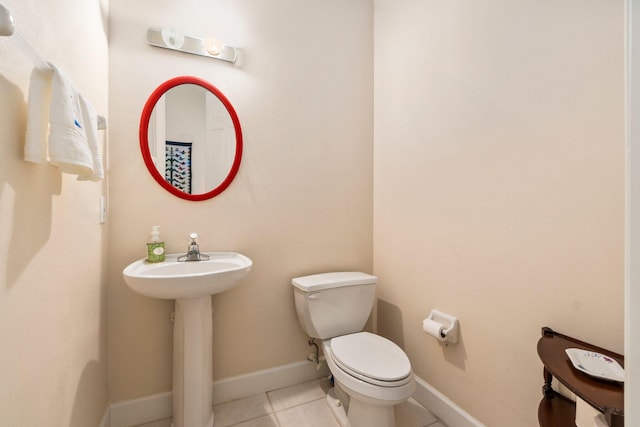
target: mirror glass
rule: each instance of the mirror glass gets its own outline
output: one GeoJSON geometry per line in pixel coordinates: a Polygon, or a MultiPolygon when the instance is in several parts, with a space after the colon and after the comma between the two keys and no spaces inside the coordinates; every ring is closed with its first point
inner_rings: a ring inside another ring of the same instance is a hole
{"type": "Polygon", "coordinates": [[[172,79],[159,86],[148,99],[143,110],[140,127],[140,147],[146,165],[150,173],[159,184],[173,194],[187,200],[205,200],[218,194],[228,187],[237,173],[242,155],[242,136],[239,122],[235,111],[229,101],[217,88],[205,81],[194,77],[184,76],[172,79]]]}

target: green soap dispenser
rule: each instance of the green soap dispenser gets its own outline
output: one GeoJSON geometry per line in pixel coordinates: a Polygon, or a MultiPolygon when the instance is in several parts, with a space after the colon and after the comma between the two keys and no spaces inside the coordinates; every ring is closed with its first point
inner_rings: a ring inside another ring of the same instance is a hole
{"type": "Polygon", "coordinates": [[[161,262],[165,260],[165,253],[164,242],[160,236],[160,227],[156,225],[157,226],[152,226],[149,240],[147,244],[147,261],[153,263],[157,262],[161,262]]]}

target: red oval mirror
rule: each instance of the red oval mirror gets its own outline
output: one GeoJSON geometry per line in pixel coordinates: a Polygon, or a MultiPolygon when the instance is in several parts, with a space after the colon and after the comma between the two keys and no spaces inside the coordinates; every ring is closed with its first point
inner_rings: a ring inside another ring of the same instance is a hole
{"type": "Polygon", "coordinates": [[[219,194],[229,186],[238,172],[242,156],[243,142],[240,124],[236,113],[230,102],[216,87],[201,79],[189,76],[181,76],[169,80],[160,85],[150,96],[142,111],[139,133],[140,148],[146,166],[153,178],[165,189],[178,197],[188,200],[197,201],[206,200],[219,194]]]}

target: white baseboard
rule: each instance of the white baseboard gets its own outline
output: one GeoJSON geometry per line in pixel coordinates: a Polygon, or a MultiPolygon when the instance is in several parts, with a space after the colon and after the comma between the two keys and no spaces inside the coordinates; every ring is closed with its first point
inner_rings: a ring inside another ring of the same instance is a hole
{"type": "MultiPolygon", "coordinates": [[[[217,404],[246,397],[330,375],[326,364],[322,364],[319,370],[314,364],[306,360],[278,367],[216,381],[213,384],[213,403],[217,404]]],[[[110,405],[110,423],[104,427],[128,427],[172,417],[172,392],[166,392],[154,395],[126,401],[117,402],[110,405]]]]}
{"type": "Polygon", "coordinates": [[[110,406],[110,427],[130,427],[171,417],[172,415],[172,392],[166,392],[130,400],[112,403],[110,406]]]}
{"type": "MultiPolygon", "coordinates": [[[[330,373],[325,363],[318,371],[314,364],[308,361],[301,361],[278,367],[216,381],[213,384],[214,405],[250,396],[326,376],[330,373]]],[[[150,396],[111,404],[104,416],[100,427],[129,427],[172,417],[172,396],[171,391],[150,396]]],[[[416,376],[416,390],[413,397],[417,402],[429,410],[449,427],[487,427],[457,405],[422,379],[416,376]]]]}
{"type": "Polygon", "coordinates": [[[415,400],[430,411],[444,423],[449,427],[487,427],[477,420],[436,389],[420,378],[415,375],[416,385],[416,390],[413,396],[415,400]]]}
{"type": "Polygon", "coordinates": [[[330,374],[326,363],[322,363],[318,370],[315,364],[305,360],[278,367],[216,381],[213,383],[213,395],[214,405],[217,404],[250,396],[260,393],[274,390],[307,381],[327,376],[330,374]]]}

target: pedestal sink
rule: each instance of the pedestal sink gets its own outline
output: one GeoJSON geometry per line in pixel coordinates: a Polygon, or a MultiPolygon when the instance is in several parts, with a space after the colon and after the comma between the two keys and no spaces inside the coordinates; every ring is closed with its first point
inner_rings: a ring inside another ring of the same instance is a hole
{"type": "Polygon", "coordinates": [[[125,268],[123,272],[125,281],[130,288],[143,295],[155,298],[176,300],[175,309],[173,367],[173,427],[213,427],[214,417],[212,406],[212,324],[211,295],[233,288],[247,273],[251,268],[252,262],[247,256],[233,252],[206,252],[210,259],[201,261],[178,262],[178,254],[167,255],[163,263],[149,263],[144,259],[136,261],[125,268]]]}

